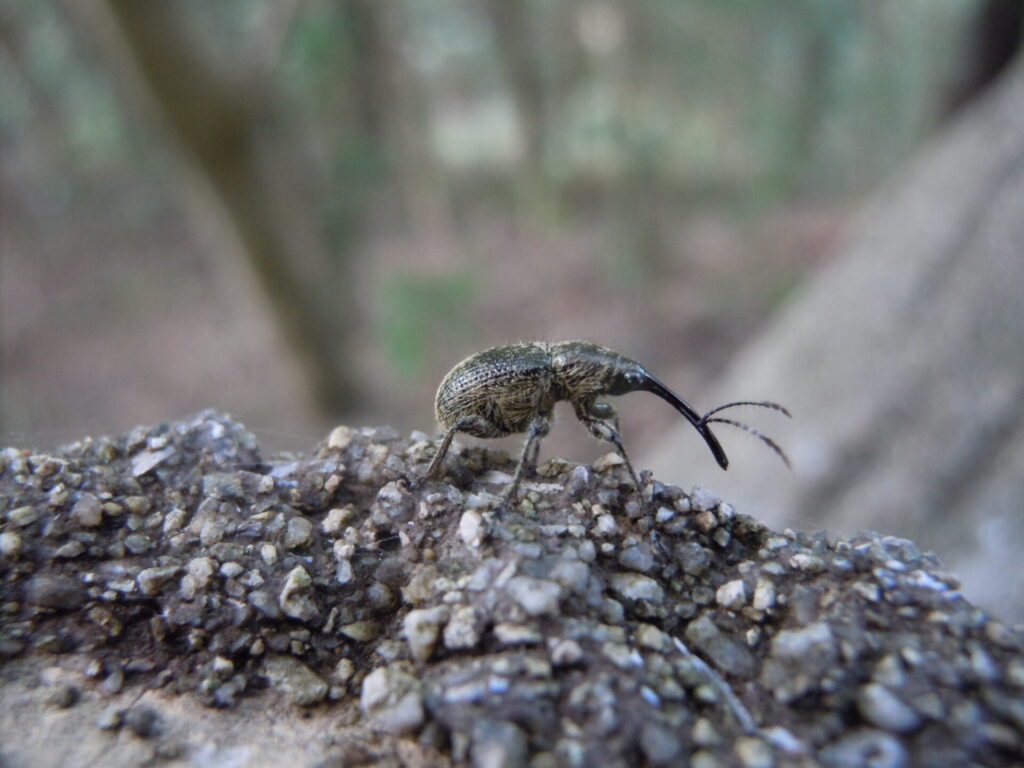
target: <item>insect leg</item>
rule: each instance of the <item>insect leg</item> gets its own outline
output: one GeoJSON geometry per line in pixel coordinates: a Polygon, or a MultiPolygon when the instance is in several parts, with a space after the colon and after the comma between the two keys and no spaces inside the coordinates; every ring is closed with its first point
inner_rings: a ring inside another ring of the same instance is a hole
{"type": "Polygon", "coordinates": [[[513,479],[506,494],[506,502],[512,504],[515,500],[519,485],[528,470],[534,470],[539,452],[540,439],[548,434],[550,427],[550,420],[544,416],[537,416],[531,423],[522,456],[513,479]]]}
{"type": "Polygon", "coordinates": [[[595,418],[609,423],[615,432],[619,432],[619,421],[617,411],[610,403],[604,402],[596,402],[589,407],[589,415],[595,418]]]}
{"type": "Polygon", "coordinates": [[[642,485],[626,452],[616,428],[618,423],[617,413],[611,405],[606,403],[597,403],[591,409],[590,414],[577,414],[578,418],[586,425],[591,434],[601,440],[611,443],[623,459],[629,472],[638,495],[642,493],[642,485]]]}
{"type": "Polygon", "coordinates": [[[445,457],[456,432],[465,431],[469,428],[477,425],[483,420],[478,417],[467,417],[457,421],[445,434],[429,466],[423,476],[426,479],[435,479],[440,476],[442,464],[445,457]]]}
{"type": "Polygon", "coordinates": [[[593,435],[599,439],[612,443],[624,461],[632,479],[637,496],[638,501],[642,508],[646,508],[650,519],[650,530],[651,540],[666,559],[672,557],[671,553],[659,536],[655,528],[654,511],[644,501],[642,493],[642,485],[625,450],[618,432],[619,423],[616,410],[609,403],[599,402],[591,405],[586,413],[582,414],[577,410],[577,415],[593,435]]]}

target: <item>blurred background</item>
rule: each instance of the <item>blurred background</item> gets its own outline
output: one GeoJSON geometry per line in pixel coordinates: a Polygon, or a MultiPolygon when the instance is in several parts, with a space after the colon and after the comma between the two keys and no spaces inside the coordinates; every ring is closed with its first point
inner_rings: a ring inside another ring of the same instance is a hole
{"type": "MultiPolygon", "coordinates": [[[[0,1],[0,443],[41,447],[186,416],[206,406],[229,411],[256,432],[267,450],[311,447],[338,420],[434,432],[433,395],[442,375],[467,353],[518,340],[587,338],[633,356],[703,410],[731,396],[778,398],[801,417],[782,437],[814,430],[815,411],[793,401],[795,389],[765,375],[733,393],[742,350],[764,350],[780,320],[803,305],[821,270],[855,259],[863,212],[950,132],[985,111],[1020,45],[1023,4],[1013,0],[484,0],[242,0],[150,2],[119,0],[0,1]]],[[[679,419],[638,395],[619,404],[626,445],[671,481],[722,487],[709,456],[684,461],[669,442],[679,419]]],[[[856,515],[830,521],[793,497],[759,509],[764,484],[738,493],[740,511],[758,511],[773,523],[849,532],[862,526],[856,515]]],[[[796,471],[783,475],[767,450],[743,459],[798,493],[830,447],[815,444],[796,450],[796,471]]],[[[543,453],[588,461],[604,452],[564,412],[543,453]]],[[[900,528],[900,509],[867,522],[932,544],[920,528],[900,528]]],[[[789,364],[789,373],[837,368],[818,358],[789,364]]],[[[1024,617],[1024,587],[1018,570],[1012,598],[1024,617]]],[[[1023,483],[1010,471],[1003,486],[1018,500],[1023,483]]],[[[743,414],[773,436],[773,416],[743,414]]],[[[1019,435],[1019,406],[1004,432],[1019,435]]],[[[818,338],[835,330],[819,313],[818,338]]],[[[1019,198],[989,195],[1014,211],[1019,198]]],[[[815,505],[835,501],[818,487],[815,505]]],[[[965,153],[961,170],[979,165],[965,153]]]]}

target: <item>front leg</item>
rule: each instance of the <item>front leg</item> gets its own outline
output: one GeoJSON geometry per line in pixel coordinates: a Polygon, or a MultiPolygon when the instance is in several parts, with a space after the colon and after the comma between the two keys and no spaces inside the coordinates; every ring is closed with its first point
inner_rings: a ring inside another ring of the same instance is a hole
{"type": "Polygon", "coordinates": [[[601,402],[592,404],[582,412],[578,410],[577,415],[586,425],[591,433],[599,439],[612,443],[624,460],[633,482],[641,508],[645,508],[650,518],[650,529],[651,539],[661,553],[667,558],[671,558],[671,553],[656,532],[653,507],[647,507],[642,496],[642,485],[626,453],[618,432],[618,420],[616,411],[610,404],[601,402]]]}
{"type": "Polygon", "coordinates": [[[642,493],[642,485],[625,450],[618,432],[618,417],[614,407],[607,403],[600,402],[591,404],[586,410],[577,410],[576,415],[587,427],[591,434],[601,440],[612,444],[623,459],[629,472],[635,488],[638,495],[642,493]]]}
{"type": "Polygon", "coordinates": [[[525,447],[514,477],[505,497],[505,501],[510,505],[514,505],[519,486],[527,471],[535,470],[539,449],[540,439],[548,434],[550,430],[550,420],[544,416],[537,416],[531,422],[525,447]]]}

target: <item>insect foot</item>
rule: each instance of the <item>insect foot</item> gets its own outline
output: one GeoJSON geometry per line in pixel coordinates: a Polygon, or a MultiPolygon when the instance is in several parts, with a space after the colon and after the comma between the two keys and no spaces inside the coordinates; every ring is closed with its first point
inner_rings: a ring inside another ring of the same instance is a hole
{"type": "Polygon", "coordinates": [[[722,469],[728,468],[728,459],[710,425],[717,423],[738,427],[760,439],[789,466],[788,457],[774,441],[743,423],[717,415],[724,410],[742,405],[764,407],[790,415],[783,406],[768,401],[741,401],[726,403],[700,415],[692,406],[657,379],[642,364],[602,346],[580,340],[554,343],[536,342],[495,347],[465,358],[444,377],[437,392],[435,404],[436,417],[445,432],[424,477],[438,478],[455,433],[463,433],[480,438],[496,438],[524,432],[527,436],[525,447],[504,500],[513,507],[523,478],[536,469],[540,440],[549,433],[554,404],[564,400],[571,404],[577,417],[597,439],[611,444],[623,459],[638,495],[642,498],[642,485],[621,441],[615,408],[598,398],[639,391],[650,392],[672,405],[699,433],[722,469]]]}

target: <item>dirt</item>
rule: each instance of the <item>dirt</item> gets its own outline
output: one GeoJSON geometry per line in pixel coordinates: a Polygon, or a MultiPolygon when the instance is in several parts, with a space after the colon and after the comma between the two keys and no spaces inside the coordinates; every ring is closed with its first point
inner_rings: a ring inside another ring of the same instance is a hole
{"type": "Polygon", "coordinates": [[[562,765],[833,766],[1020,765],[1024,738],[1024,636],[968,603],[936,558],[908,541],[875,534],[840,540],[769,530],[710,491],[667,486],[645,474],[639,495],[614,453],[586,466],[555,460],[543,465],[513,504],[502,497],[515,465],[506,454],[481,447],[451,451],[443,481],[420,481],[435,446],[423,433],[404,436],[389,428],[338,428],[309,452],[265,457],[253,435],[229,417],[206,411],[193,419],[78,442],[46,453],[11,447],[0,453],[0,733],[0,764],[15,766],[98,765],[391,765],[558,766],[562,765]]]}

